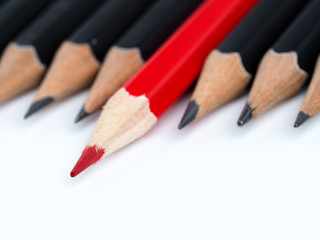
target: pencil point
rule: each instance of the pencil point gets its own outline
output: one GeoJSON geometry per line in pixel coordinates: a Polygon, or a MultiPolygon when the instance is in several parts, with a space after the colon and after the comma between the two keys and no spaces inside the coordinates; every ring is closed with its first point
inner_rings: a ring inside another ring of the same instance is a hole
{"type": "Polygon", "coordinates": [[[97,146],[88,146],[90,147],[86,147],[77,163],[76,164],[70,174],[71,177],[74,178],[90,166],[94,164],[100,160],[103,156],[105,154],[105,150],[97,146]]]}
{"type": "Polygon", "coordinates": [[[24,118],[26,119],[32,115],[48,105],[54,101],[55,100],[51,97],[47,97],[47,98],[42,99],[33,103],[26,114],[24,118]]]}
{"type": "Polygon", "coordinates": [[[178,128],[181,129],[188,125],[189,124],[195,119],[197,115],[199,110],[199,106],[195,101],[191,101],[188,105],[188,106],[180,123],[178,128]]]}
{"type": "Polygon", "coordinates": [[[90,114],[86,112],[84,106],[83,106],[80,111],[75,120],[75,123],[77,123],[83,119],[90,115],[90,114]]]}
{"type": "Polygon", "coordinates": [[[301,111],[298,115],[295,123],[294,126],[296,128],[300,127],[304,122],[310,118],[310,116],[302,112],[301,111]]]}
{"type": "Polygon", "coordinates": [[[246,104],[239,118],[238,122],[238,126],[240,126],[240,127],[245,125],[252,117],[252,113],[253,111],[251,107],[247,104],[246,104]]]}

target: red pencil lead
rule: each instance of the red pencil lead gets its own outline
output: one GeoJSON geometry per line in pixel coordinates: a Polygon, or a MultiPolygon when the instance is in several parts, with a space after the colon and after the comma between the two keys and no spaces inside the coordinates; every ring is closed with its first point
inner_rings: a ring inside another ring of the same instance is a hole
{"type": "Polygon", "coordinates": [[[77,163],[76,164],[70,174],[71,178],[75,177],[90,166],[94,164],[100,160],[103,156],[105,154],[105,150],[97,146],[88,146],[90,147],[86,147],[77,163]]]}

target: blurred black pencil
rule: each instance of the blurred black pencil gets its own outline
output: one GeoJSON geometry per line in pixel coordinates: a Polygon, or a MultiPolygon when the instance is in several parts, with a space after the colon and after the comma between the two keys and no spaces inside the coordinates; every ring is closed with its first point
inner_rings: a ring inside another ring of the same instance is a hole
{"type": "Polygon", "coordinates": [[[8,0],[6,1],[2,1],[0,7],[0,28],[1,32],[0,39],[0,55],[6,46],[16,35],[42,12],[53,0],[8,0]]]}
{"type": "Polygon", "coordinates": [[[0,64],[0,102],[7,100],[37,86],[41,79],[51,60],[55,51],[62,41],[80,24],[98,7],[102,0],[67,0],[58,0],[50,5],[40,16],[11,42],[4,51],[0,64]]]}

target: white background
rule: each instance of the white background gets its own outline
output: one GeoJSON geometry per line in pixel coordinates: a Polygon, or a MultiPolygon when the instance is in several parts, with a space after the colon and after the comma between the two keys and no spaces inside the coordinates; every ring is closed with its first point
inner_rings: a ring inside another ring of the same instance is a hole
{"type": "Polygon", "coordinates": [[[94,127],[97,115],[76,125],[72,122],[85,99],[86,93],[80,94],[66,101],[54,105],[25,121],[23,117],[34,95],[33,92],[0,106],[0,239],[7,240],[59,240],[63,239],[124,240],[187,240],[191,239],[212,240],[320,240],[320,161],[319,157],[320,135],[320,117],[316,117],[297,130],[292,126],[303,98],[302,94],[270,111],[241,129],[235,125],[246,98],[240,99],[215,112],[203,120],[182,131],[176,129],[187,102],[186,96],[169,110],[150,133],[125,149],[102,161],[74,179],[69,178],[69,173],[79,156],[94,127]]]}

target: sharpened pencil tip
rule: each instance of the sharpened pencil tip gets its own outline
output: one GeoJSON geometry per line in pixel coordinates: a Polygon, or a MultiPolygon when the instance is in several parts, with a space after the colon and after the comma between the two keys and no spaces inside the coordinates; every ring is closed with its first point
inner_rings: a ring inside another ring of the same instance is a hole
{"type": "Polygon", "coordinates": [[[310,116],[302,112],[301,111],[298,115],[295,123],[294,126],[296,128],[300,127],[304,122],[310,118],[310,116]]]}
{"type": "Polygon", "coordinates": [[[54,101],[54,98],[50,97],[48,97],[43,99],[42,99],[33,103],[26,114],[24,118],[26,119],[32,115],[48,105],[54,101]]]}
{"type": "Polygon", "coordinates": [[[238,126],[243,126],[252,118],[252,114],[253,110],[252,109],[249,105],[250,104],[246,104],[238,120],[238,126]]]}
{"type": "Polygon", "coordinates": [[[86,112],[84,106],[83,106],[77,116],[75,120],[75,123],[77,123],[81,121],[83,119],[90,115],[90,114],[86,112]]]}
{"type": "Polygon", "coordinates": [[[97,162],[102,158],[105,153],[105,151],[104,149],[97,146],[88,146],[90,147],[86,147],[82,154],[80,158],[72,170],[70,174],[71,177],[74,178],[86,169],[97,162]]]}
{"type": "Polygon", "coordinates": [[[194,121],[197,116],[199,110],[199,106],[195,101],[191,101],[188,105],[188,106],[180,123],[178,128],[181,129],[188,125],[189,124],[193,121],[194,121]]]}

